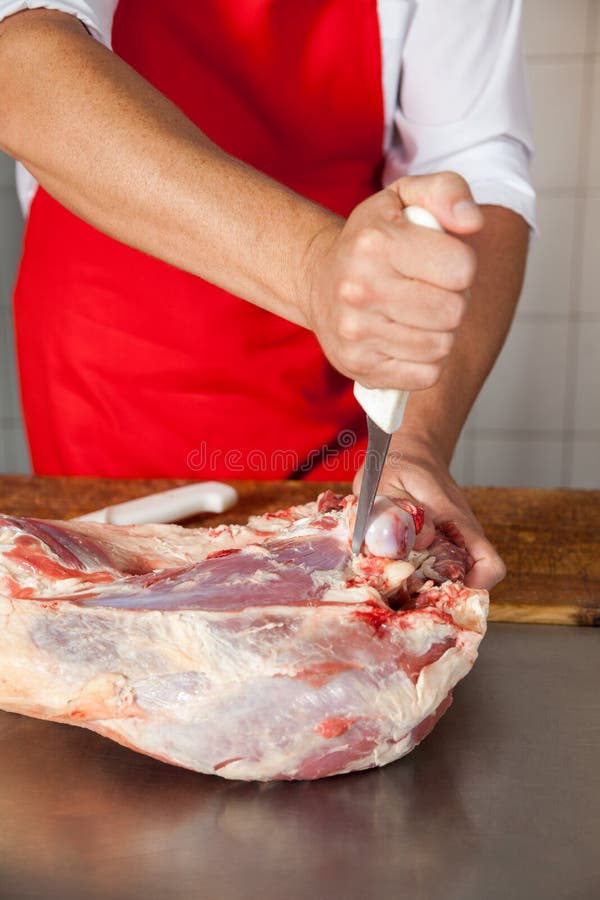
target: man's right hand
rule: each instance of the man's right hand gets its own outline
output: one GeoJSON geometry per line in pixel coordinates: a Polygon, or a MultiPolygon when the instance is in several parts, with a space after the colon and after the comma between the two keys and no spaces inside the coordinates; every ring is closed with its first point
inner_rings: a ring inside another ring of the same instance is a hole
{"type": "Polygon", "coordinates": [[[454,343],[455,335],[466,309],[466,295],[475,275],[475,254],[457,235],[470,235],[480,230],[484,221],[465,181],[454,172],[427,176],[403,177],[356,207],[344,224],[327,226],[312,242],[309,269],[311,280],[309,297],[304,310],[307,323],[316,334],[329,361],[342,373],[368,387],[416,390],[430,388],[438,381],[454,343]],[[408,205],[422,206],[434,215],[447,233],[438,232],[407,222],[402,210],[408,205]]]}

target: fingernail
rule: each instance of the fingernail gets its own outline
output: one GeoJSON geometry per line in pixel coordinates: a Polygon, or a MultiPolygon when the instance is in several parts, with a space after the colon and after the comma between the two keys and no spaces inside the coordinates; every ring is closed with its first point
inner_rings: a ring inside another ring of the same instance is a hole
{"type": "Polygon", "coordinates": [[[454,204],[453,209],[453,214],[458,223],[462,225],[473,225],[480,224],[482,220],[482,214],[477,204],[470,200],[466,199],[462,199],[454,204]]]}

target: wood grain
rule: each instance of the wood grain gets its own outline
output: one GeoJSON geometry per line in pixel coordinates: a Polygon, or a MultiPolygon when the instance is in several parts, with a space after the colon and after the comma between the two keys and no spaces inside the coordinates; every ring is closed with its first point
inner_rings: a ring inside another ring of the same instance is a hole
{"type": "MultiPolygon", "coordinates": [[[[492,591],[490,621],[554,624],[600,625],[600,491],[587,491],[493,488],[469,488],[466,493],[488,536],[506,562],[509,576],[492,591]]],[[[103,506],[189,483],[183,480],[162,479],[133,480],[0,475],[0,509],[3,513],[48,518],[69,518],[103,506]]],[[[340,482],[323,483],[291,481],[273,482],[242,481],[233,483],[241,497],[235,508],[224,515],[207,515],[188,520],[189,525],[213,525],[222,522],[244,522],[250,514],[282,508],[314,499],[321,490],[328,488],[341,493],[348,493],[351,485],[340,482]]]]}

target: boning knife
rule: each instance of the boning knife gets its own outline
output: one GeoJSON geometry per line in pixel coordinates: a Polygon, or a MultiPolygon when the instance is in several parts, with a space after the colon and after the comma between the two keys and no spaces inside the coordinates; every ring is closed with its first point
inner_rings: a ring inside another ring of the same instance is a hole
{"type": "MultiPolygon", "coordinates": [[[[352,541],[352,551],[355,555],[360,553],[382,473],[392,435],[401,426],[409,392],[392,389],[369,389],[355,381],[354,395],[367,415],[368,443],[352,541]]],[[[404,215],[411,223],[441,231],[443,230],[433,215],[421,207],[409,206],[404,209],[404,215]]]]}

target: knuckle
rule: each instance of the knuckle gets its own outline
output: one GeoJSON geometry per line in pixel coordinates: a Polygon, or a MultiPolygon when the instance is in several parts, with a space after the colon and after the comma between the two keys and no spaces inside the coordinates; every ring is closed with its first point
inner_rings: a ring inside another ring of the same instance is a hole
{"type": "Polygon", "coordinates": [[[441,376],[442,370],[442,366],[438,363],[430,363],[419,366],[415,373],[415,378],[416,384],[413,390],[424,390],[434,386],[438,381],[441,376]]]}
{"type": "Polygon", "coordinates": [[[359,371],[355,371],[355,374],[359,377],[361,385],[370,389],[380,389],[391,386],[384,377],[378,376],[369,368],[359,371]]]}
{"type": "Polygon", "coordinates": [[[341,318],[338,327],[338,333],[341,338],[346,341],[353,342],[357,341],[361,336],[363,332],[362,324],[357,316],[346,315],[341,318]]]}
{"type": "Polygon", "coordinates": [[[457,329],[461,323],[466,311],[467,305],[466,297],[461,293],[453,293],[449,296],[445,306],[445,314],[447,327],[453,330],[457,329]]]}
{"type": "Polygon", "coordinates": [[[432,361],[439,361],[448,357],[452,349],[454,342],[454,336],[447,332],[440,332],[435,334],[433,341],[432,356],[432,361]]]}
{"type": "Polygon", "coordinates": [[[349,345],[344,348],[343,355],[343,362],[347,369],[355,375],[364,375],[370,372],[370,367],[368,361],[362,348],[356,345],[349,345]]]}
{"type": "Polygon", "coordinates": [[[354,242],[354,250],[356,254],[363,256],[371,256],[378,253],[382,248],[385,239],[381,231],[376,228],[370,227],[363,227],[357,232],[354,242]]]}
{"type": "Polygon", "coordinates": [[[438,181],[439,186],[446,190],[465,192],[470,195],[470,189],[468,184],[464,178],[457,172],[450,170],[445,170],[438,173],[434,176],[438,181]]]}
{"type": "Polygon", "coordinates": [[[360,306],[367,300],[367,292],[365,284],[356,278],[346,278],[340,284],[338,290],[339,298],[344,302],[352,306],[360,306]]]}
{"type": "Polygon", "coordinates": [[[372,369],[364,359],[357,357],[349,368],[353,374],[353,378],[360,380],[361,384],[368,387],[375,385],[371,383],[371,381],[373,374],[372,369]]]}
{"type": "Polygon", "coordinates": [[[401,363],[390,373],[389,384],[382,384],[377,386],[393,387],[397,389],[400,384],[404,390],[413,391],[424,390],[430,388],[438,381],[441,374],[442,368],[439,364],[433,363],[405,364],[401,363]]]}
{"type": "Polygon", "coordinates": [[[476,268],[476,253],[468,246],[463,243],[460,252],[456,256],[454,263],[453,280],[453,286],[456,290],[460,291],[468,289],[471,285],[475,276],[476,268]]]}

